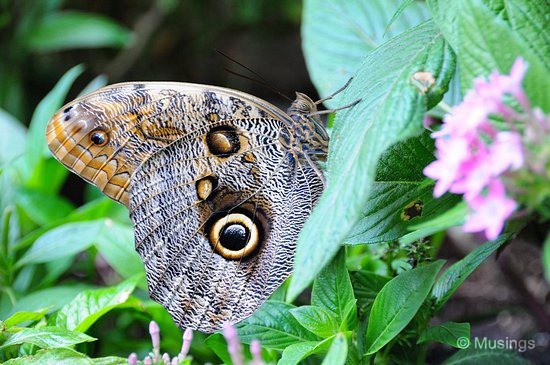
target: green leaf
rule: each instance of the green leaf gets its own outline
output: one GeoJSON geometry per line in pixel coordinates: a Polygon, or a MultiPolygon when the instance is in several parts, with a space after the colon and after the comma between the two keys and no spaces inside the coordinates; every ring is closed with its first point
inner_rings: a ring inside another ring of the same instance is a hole
{"type": "Polygon", "coordinates": [[[545,277],[548,283],[550,283],[550,235],[549,233],[543,245],[542,260],[544,272],[545,277]]]}
{"type": "MultiPolygon", "coordinates": [[[[221,333],[214,333],[206,338],[205,342],[210,349],[222,360],[224,364],[233,364],[230,354],[229,354],[227,341],[221,333]]],[[[249,347],[243,345],[243,353],[245,360],[249,360],[252,358],[249,347]]],[[[245,362],[249,364],[249,361],[245,362]]]]}
{"type": "MultiPolygon", "coordinates": [[[[398,8],[392,16],[387,25],[386,28],[385,32],[387,32],[403,12],[406,9],[413,4],[415,0],[402,0],[398,8]]],[[[423,20],[427,20],[429,18],[427,18],[423,20]]]]}
{"type": "Polygon", "coordinates": [[[95,246],[111,267],[123,277],[128,278],[138,274],[144,276],[144,266],[139,256],[134,247],[134,232],[131,226],[125,225],[109,220],[105,220],[106,227],[102,231],[101,236],[96,238],[95,246]]]}
{"type": "Polygon", "coordinates": [[[78,97],[91,93],[97,90],[102,87],[106,86],[108,82],[108,76],[104,74],[100,74],[90,81],[82,90],[79,94],[78,97]]]}
{"type": "Polygon", "coordinates": [[[4,317],[13,313],[20,311],[39,311],[46,308],[50,312],[57,310],[70,301],[79,293],[91,287],[90,286],[81,284],[77,284],[73,285],[58,285],[58,286],[36,291],[19,298],[16,304],[5,313],[0,313],[0,317],[4,317]]]}
{"type": "Polygon", "coordinates": [[[468,348],[457,352],[443,363],[443,365],[469,365],[488,364],[511,365],[529,365],[531,363],[523,358],[513,351],[510,351],[502,348],[498,349],[480,349],[468,348]]]}
{"type": "Polygon", "coordinates": [[[350,272],[353,285],[355,297],[357,298],[358,306],[364,311],[370,310],[371,307],[377,295],[384,286],[390,279],[387,277],[378,275],[368,271],[360,270],[362,271],[354,271],[350,272]]]}
{"type": "Polygon", "coordinates": [[[303,328],[295,318],[291,315],[290,310],[295,307],[287,303],[269,300],[263,304],[255,314],[242,322],[238,326],[238,333],[242,342],[249,343],[255,339],[259,340],[264,348],[272,349],[282,351],[288,346],[299,342],[308,341],[314,341],[319,340],[317,336],[303,328]]]}
{"type": "Polygon", "coordinates": [[[550,70],[550,29],[548,26],[548,3],[541,1],[506,0],[503,9],[502,17],[506,19],[516,34],[522,39],[524,44],[531,48],[541,62],[543,62],[546,68],[550,70]]]}
{"type": "Polygon", "coordinates": [[[412,319],[428,295],[435,280],[436,275],[443,265],[444,261],[438,260],[436,262],[407,271],[394,278],[386,284],[377,296],[373,304],[368,323],[365,345],[367,355],[375,353],[395,337],[412,319]]]}
{"type": "Polygon", "coordinates": [[[333,313],[338,324],[342,323],[346,318],[346,308],[349,302],[355,301],[353,289],[346,266],[345,257],[345,251],[343,248],[338,255],[334,258],[332,262],[323,269],[314,283],[311,298],[311,305],[329,310],[333,313]]]}
{"type": "Polygon", "coordinates": [[[457,348],[463,348],[463,344],[459,343],[459,339],[470,339],[470,323],[465,323],[447,322],[440,325],[431,327],[422,332],[417,342],[418,343],[433,341],[444,343],[457,348]]]}
{"type": "Polygon", "coordinates": [[[44,158],[39,160],[32,171],[27,175],[25,186],[37,190],[52,194],[58,194],[70,171],[67,169],[56,160],[52,158],[44,158]]]}
{"type": "Polygon", "coordinates": [[[227,343],[225,339],[221,333],[214,333],[206,338],[205,343],[207,347],[214,351],[215,354],[221,359],[224,364],[232,364],[231,358],[227,348],[227,343]]]}
{"type": "Polygon", "coordinates": [[[120,357],[114,356],[109,356],[105,357],[97,358],[90,359],[93,365],[126,365],[128,364],[128,360],[129,359],[120,357]]]}
{"type": "Polygon", "coordinates": [[[140,258],[133,248],[133,230],[129,227],[113,221],[107,218],[91,221],[68,223],[53,229],[40,236],[16,265],[22,266],[27,264],[49,262],[74,255],[87,249],[94,244],[110,265],[125,278],[138,274],[143,274],[144,270],[140,258]]]}
{"type": "Polygon", "coordinates": [[[46,144],[46,140],[44,135],[47,123],[53,114],[61,107],[70,87],[78,76],[85,70],[80,64],[70,69],[58,82],[55,86],[38,105],[34,112],[30,123],[27,144],[26,155],[25,153],[27,168],[29,173],[33,172],[40,160],[45,158],[50,155],[49,151],[46,144]]]}
{"type": "Polygon", "coordinates": [[[4,110],[0,109],[0,166],[4,166],[5,164],[13,162],[14,159],[21,157],[25,149],[26,139],[26,130],[20,122],[4,110]]]}
{"type": "Polygon", "coordinates": [[[283,350],[282,355],[277,365],[295,365],[299,363],[306,358],[314,354],[326,352],[332,342],[334,337],[331,337],[322,341],[309,341],[299,342],[291,345],[287,347],[283,350]]]}
{"type": "MultiPolygon", "coordinates": [[[[436,216],[431,219],[409,227],[413,231],[403,236],[399,239],[400,244],[407,245],[425,237],[452,227],[462,225],[468,212],[468,207],[465,202],[461,202],[456,205],[445,212],[442,213],[438,216],[436,216]]],[[[446,196],[453,196],[449,194],[443,196],[442,199],[446,196]]]]}
{"type": "Polygon", "coordinates": [[[313,306],[300,306],[300,307],[291,309],[290,312],[299,323],[305,328],[311,332],[323,338],[326,338],[334,335],[338,330],[338,325],[334,313],[324,308],[313,306]]]}
{"type": "Polygon", "coordinates": [[[131,39],[131,33],[126,29],[110,19],[105,17],[93,14],[73,11],[74,12],[55,12],[43,18],[41,22],[37,24],[27,36],[25,40],[26,46],[30,49],[37,51],[47,52],[76,48],[114,47],[118,48],[127,44],[131,39]]]}
{"type": "Polygon", "coordinates": [[[87,290],[78,294],[76,298],[66,305],[58,312],[56,322],[58,326],[71,330],[81,331],[85,331],[96,321],[107,312],[125,303],[135,288],[137,282],[136,278],[125,281],[114,287],[92,290],[87,290]]]}
{"type": "MultiPolygon", "coordinates": [[[[433,73],[435,82],[431,89],[440,91],[445,89],[455,68],[453,55],[432,22],[427,22],[392,39],[373,51],[365,58],[352,82],[343,92],[339,101],[343,105],[361,99],[358,104],[337,114],[329,148],[327,187],[300,234],[294,264],[294,272],[288,293],[289,298],[293,299],[311,282],[331,259],[360,218],[371,191],[379,158],[387,148],[420,132],[422,128],[422,119],[427,107],[428,97],[411,84],[411,77],[418,71],[433,73]]],[[[429,100],[436,100],[435,96],[429,100]]]]}
{"type": "Polygon", "coordinates": [[[93,244],[105,227],[105,220],[95,220],[97,221],[69,223],[53,229],[44,234],[37,239],[33,245],[17,263],[17,267],[21,267],[28,264],[42,263],[52,261],[60,258],[74,255],[85,250],[93,244]]]}
{"type": "Polygon", "coordinates": [[[14,245],[14,251],[25,249],[47,232],[66,223],[84,221],[88,221],[104,217],[109,217],[121,221],[130,223],[129,221],[127,208],[105,197],[104,198],[90,202],[78,208],[70,213],[65,219],[47,224],[34,230],[19,240],[14,245]],[[124,214],[124,219],[119,219],[121,212],[124,214]]]}
{"type": "Polygon", "coordinates": [[[538,106],[546,112],[550,111],[550,95],[547,91],[547,87],[550,83],[550,71],[533,51],[504,20],[492,13],[482,0],[466,0],[459,2],[458,26],[459,47],[456,51],[460,67],[461,86],[464,91],[472,88],[474,78],[487,75],[495,69],[501,73],[508,74],[514,61],[518,56],[522,56],[528,63],[529,67],[524,80],[525,90],[533,106],[538,106]]]}
{"type": "Polygon", "coordinates": [[[45,311],[33,312],[24,311],[20,311],[13,314],[8,318],[4,322],[5,327],[9,328],[26,321],[36,321],[42,319],[45,315],[45,311]]]}
{"type": "Polygon", "coordinates": [[[457,24],[458,10],[457,11],[458,2],[451,0],[426,0],[428,6],[432,15],[433,19],[444,36],[446,40],[456,52],[458,48],[457,24]]]}
{"type": "Polygon", "coordinates": [[[338,333],[333,340],[328,352],[323,361],[321,365],[345,365],[348,350],[347,345],[347,339],[343,333],[338,333]]]}
{"type": "Polygon", "coordinates": [[[23,209],[36,224],[43,225],[65,217],[74,209],[74,206],[65,199],[57,195],[45,193],[44,192],[31,189],[21,188],[16,190],[14,198],[19,207],[23,209]]]}
{"type": "Polygon", "coordinates": [[[13,334],[0,346],[0,348],[4,348],[8,346],[26,343],[30,343],[41,348],[55,348],[72,346],[73,345],[84,342],[90,342],[96,340],[96,339],[83,333],[52,326],[52,327],[31,328],[27,328],[13,334]]]}
{"type": "Polygon", "coordinates": [[[433,183],[424,176],[423,170],[433,159],[434,142],[429,133],[426,132],[419,136],[408,139],[393,146],[384,153],[378,163],[376,176],[370,196],[367,200],[363,214],[363,218],[354,226],[345,242],[349,244],[378,243],[396,240],[407,234],[413,226],[434,219],[455,205],[462,199],[459,195],[447,194],[437,200],[433,196],[433,183]]]}
{"type": "Polygon", "coordinates": [[[17,358],[11,359],[4,363],[4,365],[82,365],[90,365],[94,364],[90,358],[72,349],[66,348],[55,348],[51,349],[39,350],[36,354],[32,355],[22,356],[17,358]]]}
{"type": "MultiPolygon", "coordinates": [[[[425,5],[419,2],[413,4],[403,11],[397,22],[387,30],[390,20],[400,6],[401,0],[372,0],[368,2],[356,0],[308,0],[304,2],[302,17],[302,45],[309,74],[320,95],[326,96],[332,93],[344,84],[357,70],[366,54],[385,41],[428,19],[430,15],[425,5]]],[[[342,106],[334,101],[329,100],[326,104],[332,107],[342,106]]]]}
{"type": "Polygon", "coordinates": [[[496,239],[496,240],[485,243],[471,252],[465,257],[444,271],[437,281],[432,290],[432,294],[436,299],[436,310],[440,309],[447,301],[456,290],[469,275],[496,250],[509,239],[509,235],[505,234],[496,239]]]}

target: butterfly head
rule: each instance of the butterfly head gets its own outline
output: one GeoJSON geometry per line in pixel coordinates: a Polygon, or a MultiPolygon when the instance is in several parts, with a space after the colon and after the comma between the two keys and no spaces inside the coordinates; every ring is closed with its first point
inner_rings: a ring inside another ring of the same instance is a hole
{"type": "Polygon", "coordinates": [[[295,131],[302,143],[306,153],[313,156],[321,157],[327,154],[329,137],[324,127],[317,108],[317,103],[303,93],[296,92],[296,98],[287,111],[287,113],[295,123],[295,131]]]}

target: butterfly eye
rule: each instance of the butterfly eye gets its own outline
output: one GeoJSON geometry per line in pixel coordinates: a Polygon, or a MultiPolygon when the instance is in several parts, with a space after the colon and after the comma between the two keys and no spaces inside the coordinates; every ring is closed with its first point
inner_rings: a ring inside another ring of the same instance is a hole
{"type": "Polygon", "coordinates": [[[209,239],[215,251],[225,258],[231,260],[239,260],[247,257],[258,249],[260,241],[259,226],[247,216],[241,213],[232,213],[227,215],[219,217],[217,219],[210,228],[209,239]]]}
{"type": "Polygon", "coordinates": [[[90,137],[90,141],[94,144],[99,147],[103,146],[109,141],[109,137],[107,133],[105,131],[101,130],[95,130],[91,132],[90,137]]]}

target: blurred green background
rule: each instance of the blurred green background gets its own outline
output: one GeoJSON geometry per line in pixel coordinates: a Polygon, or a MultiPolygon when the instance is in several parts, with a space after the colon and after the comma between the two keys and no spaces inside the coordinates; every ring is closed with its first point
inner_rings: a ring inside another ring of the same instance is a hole
{"type": "Polygon", "coordinates": [[[300,47],[300,28],[301,2],[297,0],[213,0],[101,1],[23,0],[16,1],[2,0],[0,16],[0,88],[0,107],[22,120],[29,120],[33,107],[51,88],[63,73],[76,64],[83,63],[86,68],[85,75],[77,80],[71,96],[75,96],[91,79],[99,75],[110,83],[137,80],[170,80],[221,85],[248,91],[261,97],[273,99],[273,93],[250,81],[225,71],[226,67],[244,71],[215,52],[216,48],[262,75],[274,87],[290,95],[295,89],[311,93],[312,88],[307,75],[300,47]]]}

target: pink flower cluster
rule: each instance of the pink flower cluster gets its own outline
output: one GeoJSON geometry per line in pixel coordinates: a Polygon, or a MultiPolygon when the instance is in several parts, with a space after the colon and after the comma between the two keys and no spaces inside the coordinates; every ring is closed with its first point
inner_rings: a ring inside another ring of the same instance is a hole
{"type": "Polygon", "coordinates": [[[488,79],[479,78],[474,81],[474,88],[467,93],[462,103],[454,106],[444,118],[442,128],[431,135],[436,139],[436,160],[424,169],[424,175],[437,180],[433,196],[438,197],[449,191],[453,193],[464,194],[464,198],[470,208],[470,212],[463,227],[465,232],[477,232],[484,231],[487,239],[495,239],[502,230],[505,221],[517,207],[517,203],[506,195],[506,190],[502,179],[504,174],[522,167],[524,163],[524,152],[520,134],[514,131],[497,129],[488,117],[500,114],[504,119],[513,114],[513,110],[503,100],[506,94],[515,98],[522,108],[528,109],[529,105],[521,85],[528,66],[522,58],[517,58],[511,69],[510,75],[503,75],[493,72],[488,79]]]}

